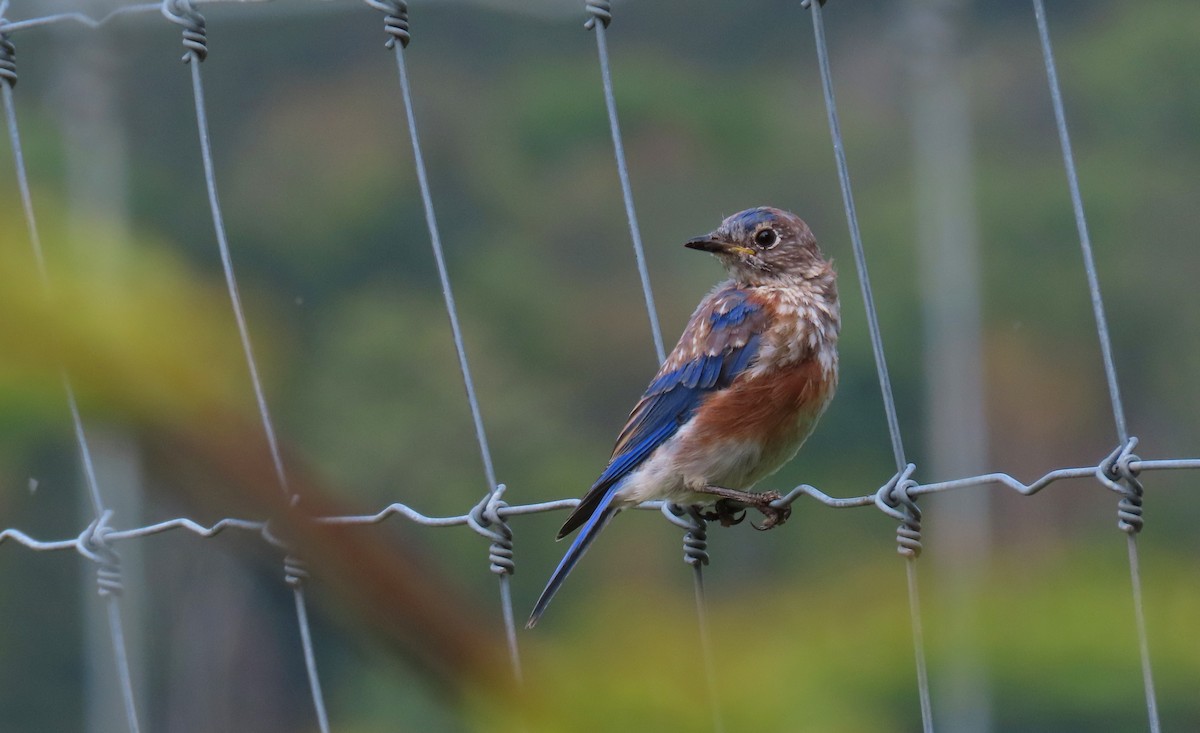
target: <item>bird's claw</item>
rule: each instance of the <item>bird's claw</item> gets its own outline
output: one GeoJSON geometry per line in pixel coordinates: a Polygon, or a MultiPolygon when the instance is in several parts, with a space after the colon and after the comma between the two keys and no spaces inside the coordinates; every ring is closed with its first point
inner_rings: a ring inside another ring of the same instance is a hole
{"type": "Polygon", "coordinates": [[[751,526],[760,531],[766,531],[785,523],[791,515],[791,506],[776,507],[771,504],[782,497],[778,492],[770,491],[762,494],[762,503],[754,507],[764,515],[764,521],[760,524],[751,523],[751,526]]]}
{"type": "Polygon", "coordinates": [[[713,504],[713,510],[706,512],[701,515],[705,520],[712,521],[716,520],[724,527],[734,526],[741,523],[746,518],[746,507],[739,502],[728,499],[720,499],[713,504]]]}
{"type": "Polygon", "coordinates": [[[722,498],[713,503],[712,509],[700,515],[707,521],[719,521],[724,528],[742,523],[746,516],[746,510],[751,507],[762,513],[764,518],[761,524],[750,523],[754,528],[761,531],[769,530],[786,522],[791,514],[791,506],[776,507],[772,504],[782,498],[778,492],[770,491],[756,494],[745,494],[746,499],[722,498]]]}

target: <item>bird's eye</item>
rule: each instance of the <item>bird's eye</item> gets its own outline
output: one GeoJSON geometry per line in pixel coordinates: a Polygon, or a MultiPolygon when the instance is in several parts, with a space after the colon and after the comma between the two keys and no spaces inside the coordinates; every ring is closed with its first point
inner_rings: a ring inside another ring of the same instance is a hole
{"type": "Polygon", "coordinates": [[[755,233],[754,238],[755,243],[760,247],[765,249],[774,246],[778,241],[778,236],[775,230],[771,228],[764,228],[755,233]]]}

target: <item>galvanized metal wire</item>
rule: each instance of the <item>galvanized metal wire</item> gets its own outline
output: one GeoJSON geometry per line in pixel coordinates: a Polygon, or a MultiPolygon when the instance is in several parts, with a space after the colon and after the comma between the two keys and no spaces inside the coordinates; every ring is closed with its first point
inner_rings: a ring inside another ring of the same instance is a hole
{"type": "Polygon", "coordinates": [[[491,567],[497,574],[500,586],[502,613],[510,659],[514,675],[519,682],[523,678],[511,597],[510,578],[515,569],[512,559],[512,533],[498,512],[504,487],[498,484],[493,460],[471,371],[433,205],[431,191],[419,137],[410,84],[405,59],[405,51],[411,40],[407,3],[403,0],[365,0],[367,5],[385,13],[385,31],[389,37],[385,45],[394,53],[415,167],[428,231],[472,419],[486,479],[486,494],[476,515],[469,515],[472,528],[492,542],[491,567]]]}
{"type": "MultiPolygon", "coordinates": [[[[997,485],[1025,496],[1031,496],[1057,483],[1078,479],[1096,479],[1106,471],[1111,462],[1112,453],[1093,465],[1054,469],[1028,483],[1002,471],[925,484],[916,483],[906,490],[912,498],[997,485]]],[[[231,529],[269,537],[268,521],[239,518],[224,518],[208,526],[184,517],[151,524],[105,531],[106,541],[117,544],[175,532],[186,532],[202,538],[213,538],[231,529]]],[[[440,516],[428,515],[405,504],[396,502],[373,514],[317,516],[310,519],[317,525],[349,526],[377,525],[399,517],[421,526],[444,528],[470,525],[471,513],[440,516]]],[[[831,510],[877,506],[889,492],[895,491],[896,478],[892,477],[871,493],[846,497],[835,497],[809,484],[801,484],[772,504],[779,507],[789,506],[806,497],[831,510]]],[[[0,531],[0,545],[11,542],[35,551],[51,552],[73,550],[81,552],[87,541],[83,536],[54,540],[40,540],[19,529],[10,528],[0,531]]],[[[580,500],[572,498],[552,501],[507,505],[496,510],[497,516],[505,519],[573,509],[580,500]]],[[[1130,462],[1129,467],[1140,474],[1148,472],[1200,470],[1200,458],[1138,459],[1130,462]]],[[[638,505],[635,509],[661,513],[667,502],[649,501],[638,505]]]]}
{"type": "MultiPolygon", "coordinates": [[[[897,472],[875,490],[860,496],[835,497],[809,485],[798,486],[774,503],[782,509],[805,497],[834,509],[873,506],[898,521],[897,550],[905,558],[923,730],[933,730],[915,561],[921,551],[921,512],[915,500],[927,495],[1000,486],[1029,497],[1062,480],[1089,478],[1118,495],[1118,526],[1127,538],[1134,608],[1150,731],[1160,730],[1144,611],[1136,537],[1144,525],[1142,474],[1157,471],[1200,470],[1200,458],[1142,459],[1133,452],[1139,440],[1129,434],[1119,390],[1113,354],[1042,0],[1032,0],[1038,28],[1118,438],[1117,447],[1092,465],[1054,469],[1028,484],[1003,471],[923,484],[914,477],[918,467],[906,459],[855,207],[835,100],[821,3],[803,2],[810,12],[838,174],[897,472]]],[[[404,0],[364,0],[368,6],[383,12],[387,45],[394,53],[425,217],[483,465],[486,489],[483,499],[463,515],[429,516],[403,503],[392,503],[373,514],[312,517],[320,525],[357,526],[377,524],[397,518],[430,527],[466,526],[489,541],[489,568],[499,577],[503,620],[514,674],[520,680],[521,670],[509,581],[515,568],[510,518],[574,508],[577,498],[511,506],[504,500],[505,486],[498,483],[472,376],[435,215],[419,139],[404,52],[412,38],[404,0]]],[[[227,286],[277,481],[289,497],[287,476],[253,352],[218,199],[200,64],[208,54],[206,23],[195,6],[211,3],[251,3],[263,0],[165,0],[119,7],[102,17],[65,13],[14,21],[3,18],[9,3],[0,1],[0,89],[28,234],[47,297],[54,297],[40,240],[17,121],[13,90],[17,80],[15,32],[66,22],[97,29],[122,16],[158,11],[183,28],[184,60],[189,64],[208,200],[227,286]]],[[[227,518],[206,526],[186,517],[126,528],[113,528],[96,476],[84,422],[68,375],[63,371],[62,380],[94,518],[76,537],[40,540],[15,527],[0,531],[0,544],[14,544],[36,552],[74,551],[96,564],[98,590],[105,603],[127,724],[133,733],[139,728],[119,605],[122,583],[117,545],[158,535],[184,532],[208,539],[230,530],[257,534],[275,547],[282,543],[271,533],[270,520],[227,518]]],[[[603,87],[621,188],[657,356],[661,362],[665,354],[636,215],[620,131],[605,33],[613,18],[610,2],[587,0],[588,26],[596,35],[603,87]]],[[[708,563],[706,524],[695,510],[658,502],[647,502],[637,508],[659,512],[685,532],[684,561],[692,567],[706,676],[711,691],[717,688],[706,622],[702,566],[708,563]]],[[[330,731],[303,590],[308,573],[303,559],[284,546],[285,581],[293,590],[303,650],[318,726],[324,733],[330,731]]],[[[713,729],[722,728],[719,708],[713,707],[713,729]]]]}
{"type": "MultiPolygon", "coordinates": [[[[666,360],[666,354],[635,209],[624,145],[619,123],[607,42],[607,30],[613,19],[611,4],[608,0],[585,0],[585,9],[590,16],[585,23],[585,28],[595,33],[603,90],[620,185],[657,359],[660,364],[666,360]]],[[[687,522],[680,525],[687,530],[684,538],[685,560],[693,568],[693,583],[700,640],[700,648],[714,732],[719,733],[724,730],[716,671],[708,627],[703,569],[709,559],[706,551],[705,522],[696,512],[692,512],[687,522]]],[[[674,516],[667,512],[668,520],[674,516]]]]}
{"type": "Polygon", "coordinates": [[[613,18],[611,4],[606,0],[586,0],[585,7],[590,16],[584,26],[595,33],[604,94],[615,157],[626,215],[658,362],[662,363],[666,357],[660,323],[652,292],[642,239],[636,213],[613,87],[607,40],[607,30],[613,18]]]}
{"type": "MultiPolygon", "coordinates": [[[[1043,0],[1032,0],[1048,81],[1074,216],[1079,237],[1103,364],[1119,443],[1132,447],[1136,442],[1129,434],[1116,373],[1115,361],[1090,238],[1067,125],[1063,100],[1056,69],[1043,0]]],[[[1152,733],[1159,733],[1160,724],[1144,613],[1137,543],[1137,534],[1141,529],[1141,487],[1134,475],[1115,474],[1114,479],[1123,481],[1125,498],[1121,501],[1121,510],[1135,509],[1136,520],[1131,523],[1122,519],[1120,526],[1126,534],[1135,618],[1135,630],[1137,635],[1149,726],[1152,733]]]]}
{"type": "MultiPolygon", "coordinates": [[[[70,376],[64,367],[59,370],[87,489],[96,520],[83,534],[76,550],[97,564],[98,591],[105,603],[108,625],[127,724],[131,733],[140,731],[119,604],[121,585],[119,557],[110,547],[104,534],[97,531],[98,527],[105,526],[110,513],[106,508],[97,478],[89,441],[70,376]]],[[[3,47],[3,73],[0,86],[20,197],[30,245],[35,258],[43,294],[48,299],[54,297],[37,223],[16,114],[13,90],[16,83],[15,46],[11,41],[10,30],[2,19],[8,5],[0,3],[0,43],[3,47]]]]}
{"type": "MultiPolygon", "coordinates": [[[[861,292],[867,315],[869,331],[891,444],[899,476],[906,471],[907,463],[884,348],[853,196],[837,110],[822,13],[822,2],[803,1],[802,5],[810,9],[822,86],[841,190],[861,292]]],[[[894,485],[900,493],[890,492],[880,508],[901,521],[897,536],[899,553],[906,558],[906,575],[922,723],[925,733],[933,732],[932,709],[923,639],[916,560],[920,552],[920,511],[905,490],[913,482],[906,475],[894,485]]]]}
{"type": "MultiPolygon", "coordinates": [[[[193,0],[162,0],[161,13],[170,21],[182,27],[182,41],[185,51],[182,59],[190,68],[191,82],[208,202],[226,284],[263,431],[266,438],[275,476],[280,489],[294,503],[297,498],[290,489],[275,428],[254,354],[248,325],[241,299],[218,194],[201,67],[208,54],[207,28],[204,17],[196,10],[193,0]]],[[[323,733],[329,733],[330,729],[315,658],[308,618],[303,580],[305,574],[287,571],[295,565],[285,561],[285,578],[293,593],[306,670],[319,729],[323,733]]]]}

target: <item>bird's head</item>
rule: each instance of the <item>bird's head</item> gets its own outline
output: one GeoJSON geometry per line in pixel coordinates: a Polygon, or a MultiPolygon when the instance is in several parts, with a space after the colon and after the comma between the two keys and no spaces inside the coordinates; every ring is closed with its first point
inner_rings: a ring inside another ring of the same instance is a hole
{"type": "Polygon", "coordinates": [[[708,234],[685,242],[686,247],[712,253],[720,259],[734,279],[752,285],[791,278],[808,278],[826,270],[828,266],[817,246],[815,238],[805,222],[792,213],[772,207],[758,207],[740,212],[725,219],[718,228],[708,234]]]}

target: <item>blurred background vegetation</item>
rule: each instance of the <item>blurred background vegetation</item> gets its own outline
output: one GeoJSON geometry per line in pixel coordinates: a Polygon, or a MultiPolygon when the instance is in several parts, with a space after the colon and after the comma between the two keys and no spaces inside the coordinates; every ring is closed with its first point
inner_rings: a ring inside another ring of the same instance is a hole
{"type": "MultiPolygon", "coordinates": [[[[90,520],[56,369],[64,363],[75,379],[119,528],[167,518],[265,517],[280,508],[219,269],[177,28],[155,14],[121,19],[98,31],[67,25],[18,33],[17,107],[57,301],[41,299],[6,144],[0,159],[0,523],[48,540],[75,536],[90,520]]],[[[212,54],[204,65],[219,188],[256,348],[295,484],[312,511],[371,512],[398,500],[431,515],[464,513],[486,490],[425,230],[391,56],[383,50],[381,16],[360,3],[280,0],[246,7],[205,6],[212,54]]],[[[408,61],[434,197],[496,467],[513,504],[580,495],[603,466],[617,429],[656,366],[614,170],[593,39],[582,27],[582,2],[543,0],[526,4],[414,2],[408,61]]],[[[522,697],[502,683],[499,604],[483,540],[464,528],[432,530],[397,519],[370,529],[307,535],[318,663],[337,731],[710,730],[688,570],[680,561],[680,532],[651,513],[629,513],[607,530],[536,631],[519,634],[529,677],[522,697]]],[[[716,263],[678,246],[740,208],[768,203],[800,212],[841,267],[845,319],[840,394],[802,454],[763,486],[813,484],[838,497],[874,492],[894,471],[837,184],[807,17],[795,0],[618,4],[610,38],[618,103],[653,283],[669,342],[720,272],[716,263]]],[[[1200,206],[1200,7],[1188,0],[1050,0],[1050,20],[1129,420],[1143,458],[1200,456],[1200,297],[1200,206]]],[[[1093,465],[1117,444],[1030,6],[973,0],[954,10],[956,67],[968,89],[980,258],[987,465],[1028,481],[1057,466],[1093,465]]],[[[929,531],[920,575],[935,705],[944,711],[963,654],[976,672],[963,730],[1036,731],[1140,730],[1145,722],[1123,537],[1115,530],[1115,497],[1092,481],[1059,484],[1030,499],[992,488],[967,600],[940,564],[939,513],[948,497],[923,499],[929,531]]],[[[834,511],[803,501],[782,530],[713,529],[707,578],[725,725],[731,731],[917,731],[919,726],[903,568],[894,551],[894,523],[874,510],[834,511]]],[[[124,602],[145,730],[315,730],[291,604],[277,554],[255,537],[172,534],[119,546],[129,580],[124,602]]],[[[911,8],[914,3],[829,3],[826,13],[847,151],[909,458],[926,459],[932,387],[924,381],[922,306],[935,290],[969,283],[923,284],[916,249],[911,8]]],[[[8,543],[0,549],[0,730],[121,730],[91,565],[72,553],[38,554],[8,543]]],[[[1147,529],[1141,540],[1149,634],[1165,728],[1200,729],[1200,549],[1194,476],[1148,474],[1147,529]]],[[[515,602],[523,617],[563,548],[551,541],[561,515],[516,518],[515,602]]],[[[112,2],[12,0],[11,20],[78,7],[100,15],[112,2]]]]}

